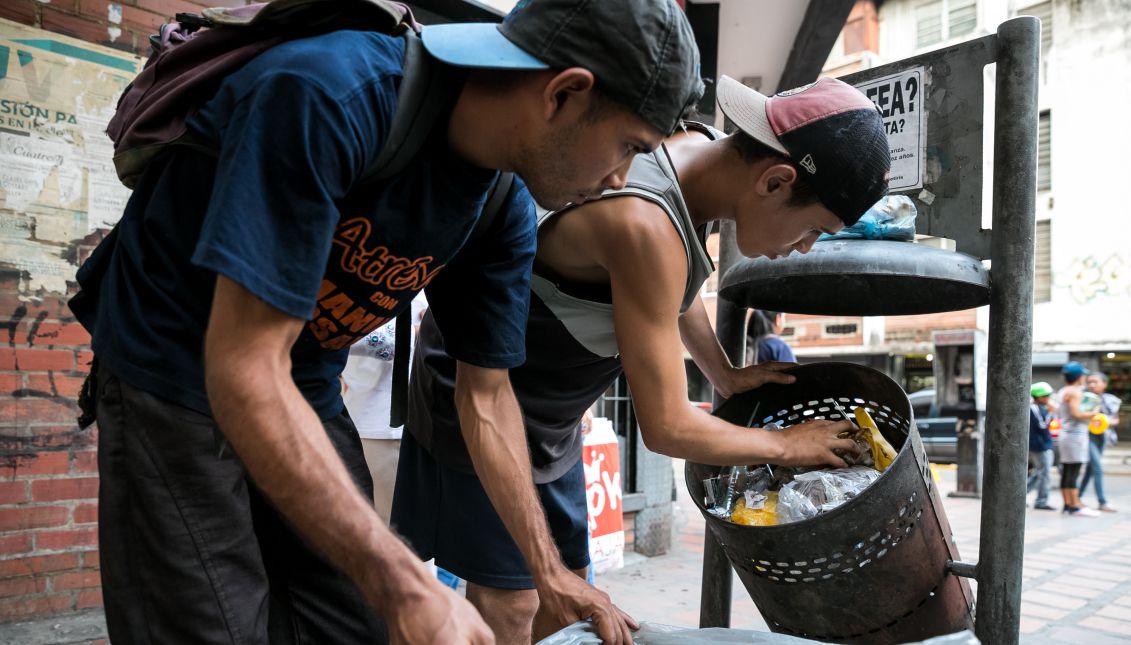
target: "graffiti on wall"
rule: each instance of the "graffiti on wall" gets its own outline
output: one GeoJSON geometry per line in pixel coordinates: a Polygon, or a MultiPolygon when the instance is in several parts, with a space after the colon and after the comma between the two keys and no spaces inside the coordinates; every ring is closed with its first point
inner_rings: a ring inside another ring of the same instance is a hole
{"type": "Polygon", "coordinates": [[[0,269],[20,273],[20,294],[38,296],[66,293],[66,283],[73,279],[79,258],[74,246],[96,230],[111,227],[120,216],[129,193],[119,182],[112,166],[112,146],[104,131],[118,97],[142,64],[138,57],[0,19],[0,269]]]}
{"type": "Polygon", "coordinates": [[[1073,299],[1080,304],[1086,304],[1102,296],[1117,297],[1131,297],[1131,273],[1126,270],[1126,262],[1117,254],[1113,254],[1104,259],[1088,256],[1073,259],[1063,270],[1056,272],[1054,286],[1067,290],[1073,299]]]}

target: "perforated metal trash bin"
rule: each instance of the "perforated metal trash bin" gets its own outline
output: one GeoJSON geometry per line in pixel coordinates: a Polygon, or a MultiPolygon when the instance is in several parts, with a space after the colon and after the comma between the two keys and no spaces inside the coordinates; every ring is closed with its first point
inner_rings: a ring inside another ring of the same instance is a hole
{"type": "Polygon", "coordinates": [[[895,382],[877,370],[846,363],[818,363],[791,370],[798,380],[789,386],[769,385],[729,399],[715,414],[740,426],[760,426],[773,422],[791,426],[808,419],[843,419],[832,402],[837,402],[850,416],[856,407],[864,405],[899,455],[886,472],[860,495],[836,509],[801,522],[765,527],[737,525],[710,514],[704,505],[703,480],[719,473],[719,467],[687,462],[685,474],[690,493],[772,631],[832,642],[893,643],[916,641],[973,627],[973,600],[968,581],[947,572],[947,559],[960,560],[905,393],[895,382]]]}

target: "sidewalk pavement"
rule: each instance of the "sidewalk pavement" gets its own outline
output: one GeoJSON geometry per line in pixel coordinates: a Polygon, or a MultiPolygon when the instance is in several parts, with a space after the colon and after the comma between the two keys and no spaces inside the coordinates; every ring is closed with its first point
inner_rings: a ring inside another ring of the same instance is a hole
{"type": "MultiPolygon", "coordinates": [[[[1122,464],[1124,453],[1131,458],[1131,445],[1105,456],[1105,487],[1110,504],[1122,512],[1087,518],[1029,508],[1026,512],[1025,552],[1021,614],[1022,644],[1033,645],[1064,643],[1095,645],[1131,642],[1131,464],[1122,464]]],[[[675,462],[678,495],[673,516],[673,546],[667,555],[649,558],[629,553],[624,569],[597,577],[597,586],[608,592],[617,604],[637,620],[689,627],[698,626],[704,521],[683,487],[683,463],[675,462]]],[[[964,561],[977,561],[981,505],[978,499],[944,497],[955,488],[954,466],[938,466],[936,470],[944,505],[964,561]]],[[[741,583],[735,575],[731,627],[769,631],[741,583]]],[[[1083,501],[1095,508],[1094,492],[1089,490],[1083,501]]],[[[1049,500],[1059,508],[1059,494],[1053,490],[1049,500]]]]}

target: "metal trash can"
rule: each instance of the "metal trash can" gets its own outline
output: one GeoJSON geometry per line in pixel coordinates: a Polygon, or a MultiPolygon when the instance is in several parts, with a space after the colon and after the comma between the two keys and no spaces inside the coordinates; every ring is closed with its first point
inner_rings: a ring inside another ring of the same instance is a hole
{"type": "Polygon", "coordinates": [[[743,526],[718,518],[705,509],[703,480],[718,473],[719,467],[688,462],[684,471],[689,491],[770,628],[776,632],[832,642],[897,643],[919,640],[973,628],[973,600],[968,581],[947,572],[948,560],[960,560],[905,393],[895,382],[879,371],[848,363],[817,363],[791,370],[798,380],[789,386],[769,385],[731,398],[714,413],[729,422],[744,426],[793,425],[809,419],[840,419],[834,400],[847,412],[864,405],[899,455],[879,479],[858,496],[835,509],[804,521],[774,526],[743,526]]]}

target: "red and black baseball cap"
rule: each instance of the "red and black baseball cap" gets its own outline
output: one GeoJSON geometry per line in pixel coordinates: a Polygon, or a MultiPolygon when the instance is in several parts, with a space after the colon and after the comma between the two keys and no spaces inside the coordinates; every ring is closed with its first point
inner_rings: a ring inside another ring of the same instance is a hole
{"type": "Polygon", "coordinates": [[[811,84],[767,97],[729,77],[723,76],[717,86],[717,100],[724,114],[743,132],[794,161],[800,168],[822,203],[848,225],[852,225],[874,204],[887,193],[890,168],[890,153],[886,133],[879,110],[864,94],[852,86],[833,78],[823,78],[811,84]]]}

